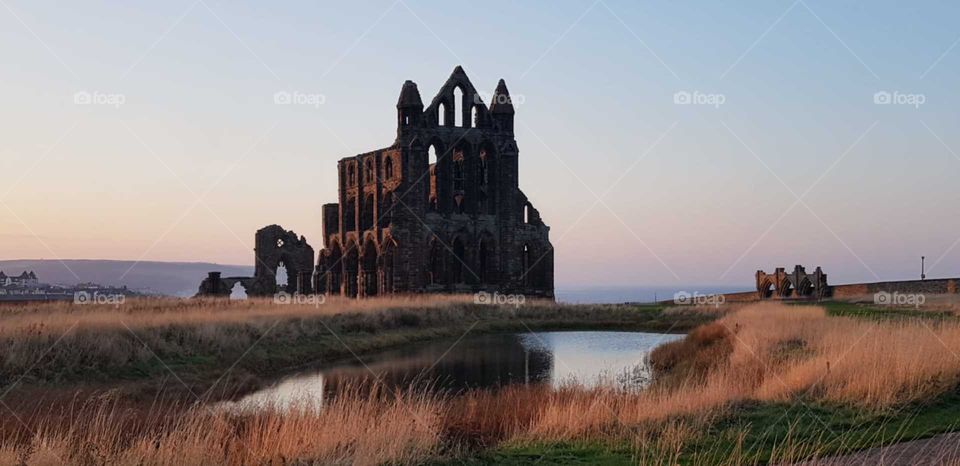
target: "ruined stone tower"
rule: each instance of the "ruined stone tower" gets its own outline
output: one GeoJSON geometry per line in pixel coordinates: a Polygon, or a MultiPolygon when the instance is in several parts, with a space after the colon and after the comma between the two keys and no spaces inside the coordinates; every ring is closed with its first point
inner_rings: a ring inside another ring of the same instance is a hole
{"type": "Polygon", "coordinates": [[[426,108],[413,81],[404,82],[397,105],[397,138],[390,147],[341,159],[338,163],[339,202],[323,205],[323,249],[319,254],[313,286],[316,291],[360,297],[395,293],[495,291],[553,298],[553,249],[548,237],[549,227],[543,223],[536,209],[518,187],[518,150],[514,134],[514,108],[505,82],[501,79],[487,107],[461,67],[457,67],[426,108]]]}

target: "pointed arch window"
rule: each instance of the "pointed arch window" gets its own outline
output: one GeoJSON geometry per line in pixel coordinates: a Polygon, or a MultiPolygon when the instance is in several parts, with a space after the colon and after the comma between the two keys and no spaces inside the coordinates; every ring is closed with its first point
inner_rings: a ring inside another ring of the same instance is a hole
{"type": "Polygon", "coordinates": [[[367,183],[372,183],[374,179],[374,164],[372,159],[368,159],[366,162],[366,167],[365,174],[367,183]]]}
{"type": "Polygon", "coordinates": [[[394,175],[394,171],[393,158],[391,157],[386,157],[384,163],[384,178],[388,180],[393,179],[394,175]]]}
{"type": "Polygon", "coordinates": [[[465,156],[463,148],[454,150],[453,159],[453,190],[464,190],[464,178],[465,156]]]}
{"type": "Polygon", "coordinates": [[[487,154],[485,149],[481,149],[479,157],[478,170],[478,184],[482,187],[487,185],[488,177],[488,167],[487,154]]]}
{"type": "Polygon", "coordinates": [[[458,111],[458,106],[462,106],[464,99],[464,93],[462,89],[458,86],[454,89],[453,96],[453,102],[451,110],[454,115],[454,126],[458,127],[462,127],[466,124],[463,119],[463,110],[467,110],[461,107],[461,111],[458,111]]]}

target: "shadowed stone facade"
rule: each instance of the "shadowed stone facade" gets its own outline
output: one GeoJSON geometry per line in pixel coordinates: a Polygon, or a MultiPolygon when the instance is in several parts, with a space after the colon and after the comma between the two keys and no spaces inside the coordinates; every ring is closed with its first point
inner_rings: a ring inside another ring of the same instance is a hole
{"type": "Polygon", "coordinates": [[[318,256],[313,289],[330,294],[360,297],[399,293],[495,291],[553,298],[553,249],[548,237],[549,228],[518,186],[518,149],[514,134],[514,108],[505,82],[501,79],[487,107],[461,67],[457,68],[426,107],[414,82],[404,82],[397,105],[397,138],[389,147],[342,159],[338,162],[339,202],[322,206],[324,248],[318,256]]]}

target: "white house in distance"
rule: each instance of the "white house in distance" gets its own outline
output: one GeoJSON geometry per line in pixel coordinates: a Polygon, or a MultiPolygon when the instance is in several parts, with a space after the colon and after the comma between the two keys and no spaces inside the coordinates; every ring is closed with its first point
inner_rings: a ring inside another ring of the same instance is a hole
{"type": "Polygon", "coordinates": [[[25,271],[18,276],[8,276],[2,271],[0,271],[0,286],[15,286],[24,287],[35,286],[39,284],[38,276],[32,271],[29,272],[25,271]]]}

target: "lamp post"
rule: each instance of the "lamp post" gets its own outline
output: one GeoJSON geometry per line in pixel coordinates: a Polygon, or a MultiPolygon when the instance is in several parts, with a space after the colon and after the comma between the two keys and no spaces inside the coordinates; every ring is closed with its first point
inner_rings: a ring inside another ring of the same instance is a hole
{"type": "Polygon", "coordinates": [[[921,256],[921,280],[925,280],[925,256],[921,256]]]}

